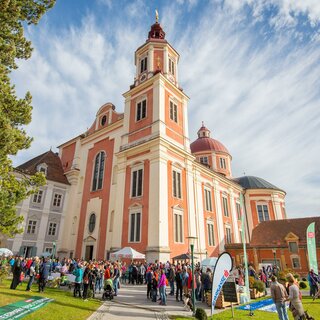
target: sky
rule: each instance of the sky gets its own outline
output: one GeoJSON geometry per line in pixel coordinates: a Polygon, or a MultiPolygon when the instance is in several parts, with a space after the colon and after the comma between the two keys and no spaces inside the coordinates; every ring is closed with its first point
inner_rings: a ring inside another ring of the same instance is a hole
{"type": "Polygon", "coordinates": [[[31,59],[18,62],[19,68],[11,75],[18,94],[22,98],[28,89],[33,97],[33,121],[25,130],[34,138],[31,148],[20,152],[13,160],[16,166],[50,149],[57,151],[56,146],[86,131],[91,125],[100,106],[107,102],[112,102],[119,113],[124,111],[123,93],[129,90],[134,78],[134,51],[145,42],[150,27],[155,21],[155,8],[159,13],[159,19],[169,42],[180,54],[179,69],[179,83],[190,98],[188,108],[190,140],[195,140],[202,121],[211,131],[211,137],[223,143],[232,155],[232,168],[234,177],[249,175],[261,177],[287,192],[286,209],[289,218],[320,215],[320,1],[316,0],[161,0],[57,0],[55,7],[46,14],[37,26],[27,26],[26,37],[32,41],[34,49],[31,59]]]}

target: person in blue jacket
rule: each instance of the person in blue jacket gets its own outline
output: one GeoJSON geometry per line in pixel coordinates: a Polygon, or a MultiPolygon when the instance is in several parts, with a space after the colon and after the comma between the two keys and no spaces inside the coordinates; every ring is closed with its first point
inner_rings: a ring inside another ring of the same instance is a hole
{"type": "Polygon", "coordinates": [[[46,258],[43,258],[41,265],[40,263],[39,274],[39,292],[44,292],[44,289],[46,285],[48,278],[52,268],[51,262],[46,258]]]}
{"type": "Polygon", "coordinates": [[[75,275],[75,284],[74,293],[74,297],[78,296],[76,295],[78,294],[81,299],[81,286],[83,279],[83,271],[81,265],[77,264],[73,272],[73,275],[75,275]]]}

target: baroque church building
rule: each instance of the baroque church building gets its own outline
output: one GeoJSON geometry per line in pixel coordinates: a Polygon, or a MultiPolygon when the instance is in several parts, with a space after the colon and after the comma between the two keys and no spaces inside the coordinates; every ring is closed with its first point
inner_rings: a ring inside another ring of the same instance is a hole
{"type": "Polygon", "coordinates": [[[260,178],[247,176],[236,178],[232,177],[231,155],[224,145],[211,137],[210,131],[203,123],[198,132],[198,138],[190,143],[188,127],[188,97],[179,85],[179,54],[167,41],[161,25],[157,22],[151,26],[146,42],[136,50],[134,58],[136,69],[133,85],[123,95],[125,100],[124,113],[118,113],[113,103],[107,103],[100,107],[89,130],[59,146],[59,155],[64,174],[68,181],[64,220],[57,243],[57,252],[60,257],[67,256],[103,259],[108,258],[111,252],[129,246],[145,254],[148,261],[156,260],[167,261],[178,255],[189,251],[188,235],[196,237],[195,252],[199,259],[219,255],[228,243],[240,243],[243,231],[248,243],[253,228],[263,221],[285,219],[285,192],[260,178]],[[240,193],[244,194],[245,214],[245,230],[241,230],[240,193]]]}

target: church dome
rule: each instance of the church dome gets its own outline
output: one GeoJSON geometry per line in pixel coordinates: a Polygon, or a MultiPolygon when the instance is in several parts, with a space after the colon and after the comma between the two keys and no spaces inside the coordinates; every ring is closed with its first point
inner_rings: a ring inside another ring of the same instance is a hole
{"type": "Polygon", "coordinates": [[[196,153],[206,151],[211,151],[225,153],[229,155],[230,154],[226,147],[220,142],[217,140],[210,137],[210,130],[205,127],[203,123],[202,126],[198,131],[198,139],[191,143],[190,145],[191,151],[192,153],[196,153]]]}
{"type": "Polygon", "coordinates": [[[284,192],[284,191],[265,180],[261,178],[253,176],[241,176],[243,177],[235,178],[232,180],[239,184],[245,189],[270,189],[282,191],[284,192]]]}

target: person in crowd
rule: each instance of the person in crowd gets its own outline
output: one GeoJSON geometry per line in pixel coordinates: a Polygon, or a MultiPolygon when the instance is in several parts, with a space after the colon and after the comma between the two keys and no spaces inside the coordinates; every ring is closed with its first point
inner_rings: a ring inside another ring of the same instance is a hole
{"type": "Polygon", "coordinates": [[[132,265],[132,282],[133,286],[134,284],[138,284],[138,269],[136,264],[134,262],[132,265]]]}
{"type": "Polygon", "coordinates": [[[201,270],[199,265],[198,265],[195,270],[195,282],[196,286],[195,295],[197,301],[201,301],[201,270]]]}
{"type": "Polygon", "coordinates": [[[84,301],[87,301],[88,295],[88,291],[91,278],[91,272],[89,266],[87,265],[84,270],[82,279],[83,287],[83,295],[82,297],[84,301]]]}
{"type": "Polygon", "coordinates": [[[278,314],[279,320],[289,320],[286,308],[286,301],[288,297],[286,290],[284,286],[278,282],[276,276],[273,275],[271,278],[271,286],[270,288],[271,292],[271,296],[276,306],[276,309],[278,314]]]}
{"type": "Polygon", "coordinates": [[[37,274],[36,269],[36,260],[39,258],[37,257],[36,257],[30,261],[32,262],[31,265],[29,267],[29,280],[27,286],[26,291],[31,291],[31,288],[35,278],[37,274]]]}
{"type": "Polygon", "coordinates": [[[96,278],[95,291],[96,293],[98,289],[100,294],[103,286],[103,264],[99,264],[97,268],[96,266],[96,278]]]}
{"type": "Polygon", "coordinates": [[[75,298],[78,294],[81,299],[81,287],[83,276],[83,272],[82,268],[80,264],[77,264],[74,270],[73,271],[73,275],[75,275],[75,279],[74,296],[75,298]]]}
{"type": "Polygon", "coordinates": [[[160,274],[160,278],[158,284],[159,291],[161,300],[160,304],[166,306],[166,281],[167,279],[165,275],[165,270],[163,269],[161,269],[160,274]]]}
{"type": "Polygon", "coordinates": [[[126,284],[126,277],[127,267],[125,261],[121,268],[121,282],[122,284],[126,284]]]}
{"type": "Polygon", "coordinates": [[[114,264],[113,275],[113,282],[114,292],[115,292],[114,296],[117,296],[118,292],[119,280],[120,275],[120,271],[119,271],[117,263],[114,264]]]}
{"type": "Polygon", "coordinates": [[[314,298],[313,299],[315,298],[316,294],[318,291],[318,275],[314,273],[314,271],[312,268],[308,274],[308,279],[310,290],[310,296],[314,298]]]}
{"type": "Polygon", "coordinates": [[[182,276],[182,283],[183,293],[184,295],[188,295],[188,281],[189,275],[187,271],[187,267],[185,266],[183,267],[182,276]]]}
{"type": "Polygon", "coordinates": [[[207,268],[205,276],[203,282],[203,303],[205,300],[205,298],[207,294],[212,288],[212,273],[210,268],[207,268]]]}
{"type": "Polygon", "coordinates": [[[157,300],[157,288],[158,282],[156,276],[157,274],[154,270],[152,277],[152,302],[156,302],[157,300]]]}
{"type": "Polygon", "coordinates": [[[151,267],[148,267],[146,274],[147,293],[147,299],[152,299],[152,283],[153,273],[151,269],[151,267]]]}
{"type": "Polygon", "coordinates": [[[45,287],[48,279],[49,274],[51,271],[51,265],[50,261],[46,258],[43,258],[41,265],[40,263],[39,274],[39,292],[44,292],[45,287]]]}
{"type": "Polygon", "coordinates": [[[171,265],[168,270],[168,279],[170,287],[170,291],[169,295],[174,295],[174,288],[175,276],[175,272],[174,265],[171,265]]]}
{"type": "Polygon", "coordinates": [[[22,260],[22,256],[17,256],[14,262],[12,269],[13,277],[12,282],[10,288],[11,289],[15,290],[18,285],[20,282],[20,278],[22,271],[23,273],[22,260]]]}
{"type": "Polygon", "coordinates": [[[182,282],[182,277],[181,268],[179,265],[175,274],[176,290],[176,301],[182,301],[182,291],[183,287],[182,282]]]}
{"type": "Polygon", "coordinates": [[[304,315],[304,311],[302,303],[302,297],[301,293],[299,289],[299,286],[296,280],[291,273],[287,275],[287,279],[289,286],[289,294],[288,299],[290,302],[289,309],[291,310],[294,320],[300,320],[304,315]]]}

